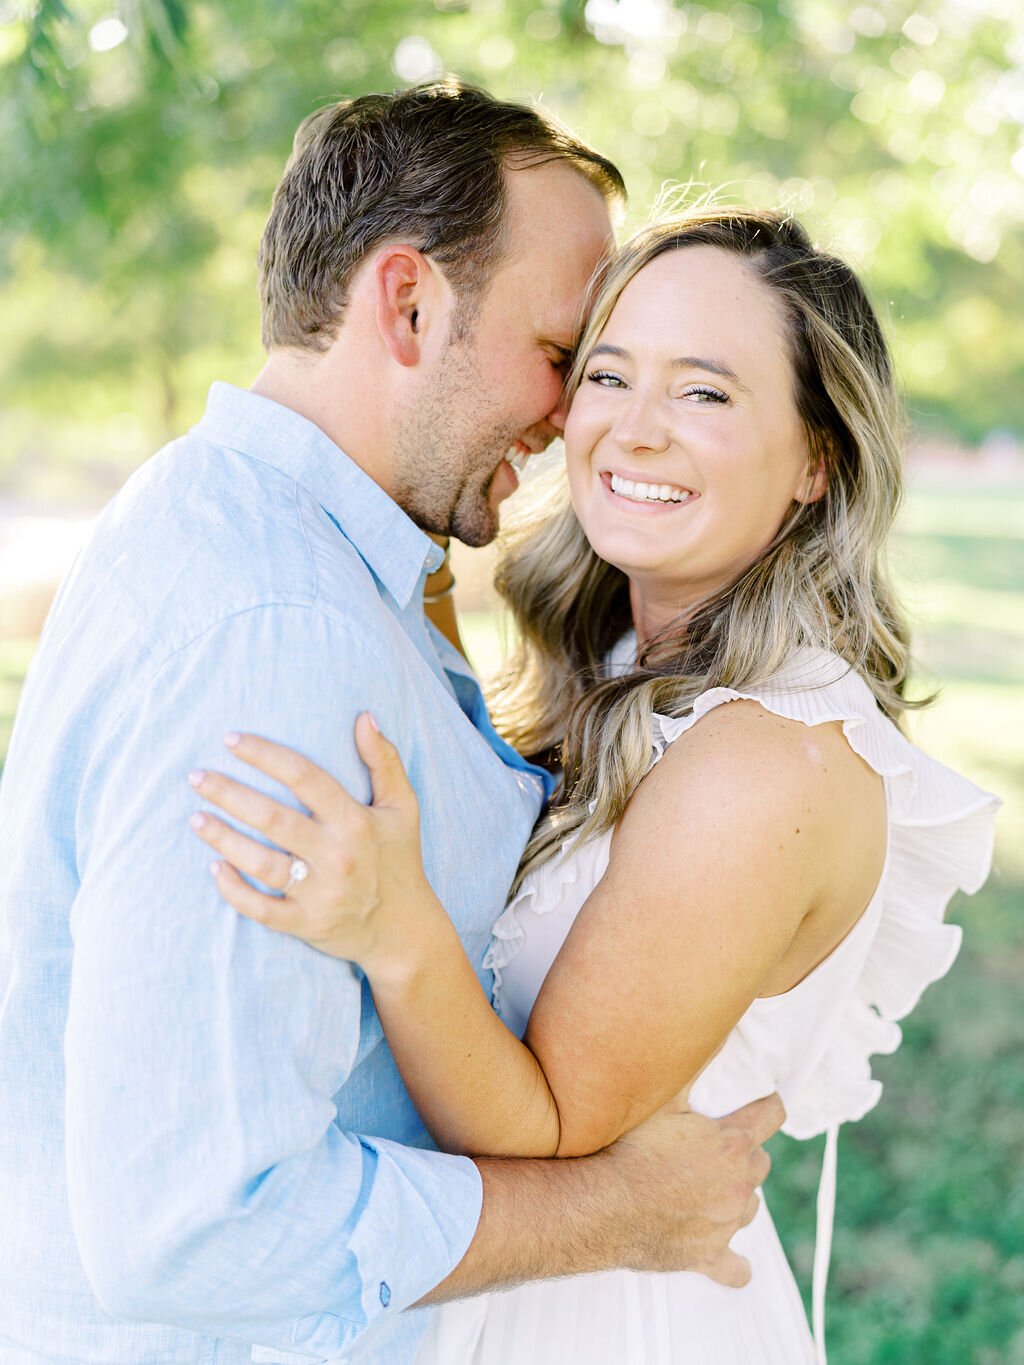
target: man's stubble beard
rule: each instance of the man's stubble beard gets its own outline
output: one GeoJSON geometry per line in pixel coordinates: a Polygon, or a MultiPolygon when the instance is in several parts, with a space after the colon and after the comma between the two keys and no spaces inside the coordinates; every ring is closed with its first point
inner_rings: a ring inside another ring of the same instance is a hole
{"type": "Polygon", "coordinates": [[[497,413],[481,398],[485,388],[472,354],[472,338],[447,342],[436,381],[403,415],[395,437],[395,500],[421,529],[453,537],[472,547],[484,546],[493,540],[499,528],[497,511],[490,506],[490,490],[501,459],[517,438],[518,432],[497,420],[497,413]]]}

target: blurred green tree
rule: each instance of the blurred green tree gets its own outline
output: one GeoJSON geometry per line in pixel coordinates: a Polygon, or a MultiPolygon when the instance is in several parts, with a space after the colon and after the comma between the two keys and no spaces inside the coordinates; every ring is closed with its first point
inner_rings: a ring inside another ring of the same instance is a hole
{"type": "Polygon", "coordinates": [[[509,97],[538,98],[622,164],[632,193],[632,220],[642,219],[662,182],[724,183],[735,198],[789,206],[863,270],[891,326],[915,424],[976,440],[995,428],[1024,433],[1024,241],[1024,14],[1014,0],[881,0],[843,8],[827,0],[740,0],[708,6],[663,0],[372,0],[294,0],[287,6],[260,0],[0,0],[0,301],[5,319],[0,395],[0,481],[45,489],[53,469],[113,484],[160,439],[195,417],[211,376],[247,381],[259,359],[253,261],[263,219],[297,122],[321,102],[453,71],[509,97]]]}

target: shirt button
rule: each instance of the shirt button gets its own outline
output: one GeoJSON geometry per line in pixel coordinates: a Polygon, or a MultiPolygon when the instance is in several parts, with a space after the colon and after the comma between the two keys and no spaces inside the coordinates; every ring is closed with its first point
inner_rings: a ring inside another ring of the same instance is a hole
{"type": "Polygon", "coordinates": [[[390,1288],[386,1282],[382,1281],[379,1288],[379,1293],[380,1301],[383,1307],[387,1308],[391,1300],[391,1292],[390,1288]]]}

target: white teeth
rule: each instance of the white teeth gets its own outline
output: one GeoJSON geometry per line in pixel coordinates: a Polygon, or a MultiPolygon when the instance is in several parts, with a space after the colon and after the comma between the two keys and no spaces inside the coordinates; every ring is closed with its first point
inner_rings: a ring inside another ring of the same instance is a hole
{"type": "Polygon", "coordinates": [[[613,473],[610,477],[612,491],[619,495],[636,501],[684,502],[694,495],[688,490],[676,488],[666,484],[657,485],[625,479],[613,473]]]}

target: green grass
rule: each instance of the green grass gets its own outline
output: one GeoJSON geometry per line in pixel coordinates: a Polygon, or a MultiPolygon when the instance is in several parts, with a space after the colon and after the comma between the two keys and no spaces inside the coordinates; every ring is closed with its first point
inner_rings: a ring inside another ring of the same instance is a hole
{"type": "MultiPolygon", "coordinates": [[[[1024,488],[979,488],[963,484],[917,486],[909,499],[893,561],[916,618],[920,687],[942,686],[937,705],[913,718],[913,735],[928,751],[997,791],[1007,803],[1000,817],[996,873],[980,895],[955,901],[952,916],[965,926],[965,948],[949,977],[930,989],[905,1026],[905,1044],[897,1054],[874,1062],[886,1091],[877,1110],[841,1135],[837,1221],[828,1308],[828,1334],[831,1365],[1024,1365],[1024,1019],[1020,984],[1024,977],[1024,792],[1024,488]]],[[[805,1289],[809,1287],[820,1144],[775,1139],[769,1201],[805,1289]]],[[[34,642],[0,641],[0,757],[6,748],[16,697],[34,642]]],[[[486,671],[500,658],[500,637],[493,617],[472,613],[463,618],[464,638],[479,667],[486,671]]]]}

